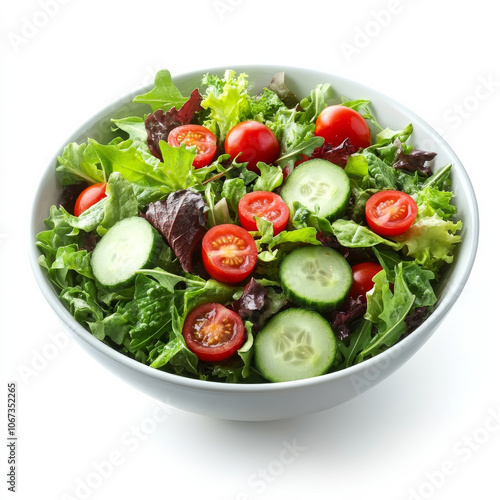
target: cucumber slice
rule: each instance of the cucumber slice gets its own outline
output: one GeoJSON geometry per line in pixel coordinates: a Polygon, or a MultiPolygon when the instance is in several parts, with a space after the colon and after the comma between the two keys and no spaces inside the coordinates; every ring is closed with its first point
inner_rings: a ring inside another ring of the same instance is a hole
{"type": "Polygon", "coordinates": [[[162,236],[144,218],[135,216],[118,221],[103,237],[97,244],[91,255],[91,267],[97,281],[111,290],[123,288],[131,285],[135,278],[136,271],[143,268],[152,268],[158,259],[163,245],[162,236]]]}
{"type": "Polygon", "coordinates": [[[280,195],[292,211],[294,201],[298,201],[311,211],[316,211],[316,206],[319,206],[319,216],[331,219],[335,219],[343,216],[347,209],[350,196],[350,184],[348,176],[341,167],[322,159],[312,159],[301,164],[293,170],[284,183],[280,195]]]}
{"type": "Polygon", "coordinates": [[[327,320],[315,312],[296,308],[286,310],[274,316],[256,336],[254,356],[257,369],[267,379],[273,382],[279,382],[295,380],[313,377],[321,375],[328,371],[335,358],[337,345],[333,330],[327,320]]]}
{"type": "Polygon", "coordinates": [[[286,297],[297,305],[313,309],[322,312],[328,312],[333,310],[343,302],[349,291],[352,284],[352,270],[344,257],[333,249],[320,245],[308,245],[294,250],[283,259],[279,272],[282,287],[286,297]]]}

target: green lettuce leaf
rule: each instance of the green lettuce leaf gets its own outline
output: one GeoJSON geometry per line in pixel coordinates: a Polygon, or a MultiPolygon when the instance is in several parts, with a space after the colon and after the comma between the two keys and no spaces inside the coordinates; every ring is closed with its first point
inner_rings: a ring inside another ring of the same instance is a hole
{"type": "Polygon", "coordinates": [[[64,288],[59,295],[61,301],[77,321],[81,324],[87,327],[89,323],[101,320],[104,316],[103,310],[98,303],[97,296],[97,289],[93,280],[88,279],[84,279],[80,285],[64,288]]]}
{"type": "Polygon", "coordinates": [[[132,184],[126,180],[124,176],[118,172],[113,172],[109,177],[106,189],[107,197],[103,200],[103,217],[97,229],[97,233],[102,236],[117,222],[126,218],[138,215],[139,210],[137,201],[132,184]]]}
{"type": "Polygon", "coordinates": [[[107,231],[111,227],[117,222],[122,219],[138,215],[138,204],[134,192],[133,186],[119,172],[112,172],[108,180],[106,187],[107,196],[92,206],[77,217],[68,213],[62,206],[59,210],[62,218],[74,229],[89,232],[96,230],[99,235],[103,236],[107,231]]]}
{"type": "Polygon", "coordinates": [[[163,163],[149,154],[150,161],[146,161],[144,156],[134,145],[122,149],[114,145],[102,145],[92,140],[90,142],[101,162],[106,172],[120,172],[126,180],[133,184],[135,196],[141,208],[150,203],[163,198],[171,192],[181,190],[199,184],[199,178],[195,172],[192,163],[196,154],[191,148],[187,149],[183,143],[180,147],[173,147],[160,140],[160,147],[163,157],[163,163]]]}
{"type": "Polygon", "coordinates": [[[333,232],[341,245],[351,248],[372,247],[376,245],[381,244],[397,249],[401,249],[401,244],[381,237],[366,227],[349,220],[342,219],[338,219],[331,224],[333,232]]]}
{"type": "Polygon", "coordinates": [[[243,179],[238,178],[225,179],[222,187],[221,196],[226,199],[227,204],[229,209],[232,213],[235,218],[238,213],[238,206],[239,202],[244,195],[248,193],[247,192],[243,179]]]}
{"type": "Polygon", "coordinates": [[[267,165],[266,163],[262,162],[258,162],[257,165],[260,171],[260,175],[257,179],[254,185],[253,191],[273,191],[283,184],[283,173],[281,168],[279,167],[267,165]]]}
{"type": "Polygon", "coordinates": [[[147,140],[147,132],[145,127],[145,123],[143,118],[132,116],[119,119],[111,119],[112,123],[117,127],[115,128],[126,132],[131,140],[141,142],[146,144],[147,140]]]}
{"type": "Polygon", "coordinates": [[[69,143],[64,149],[62,155],[58,157],[59,164],[56,168],[56,176],[62,185],[66,185],[75,184],[82,181],[86,181],[90,184],[100,183],[105,182],[105,174],[92,156],[92,153],[86,144],[69,143]]]}
{"type": "Polygon", "coordinates": [[[167,70],[161,70],[156,74],[153,89],[145,94],[137,96],[133,99],[133,102],[142,103],[150,105],[153,112],[159,109],[167,111],[174,107],[178,109],[188,100],[188,97],[184,97],[173,83],[170,72],[167,70]]]}

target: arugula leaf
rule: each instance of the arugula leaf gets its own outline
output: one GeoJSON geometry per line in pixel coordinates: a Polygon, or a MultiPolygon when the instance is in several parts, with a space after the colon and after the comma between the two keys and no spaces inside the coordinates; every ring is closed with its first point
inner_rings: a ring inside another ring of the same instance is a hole
{"type": "Polygon", "coordinates": [[[410,291],[404,279],[401,265],[399,265],[394,284],[394,295],[390,290],[389,283],[386,277],[385,271],[379,272],[373,279],[375,284],[373,289],[366,294],[367,298],[367,311],[365,317],[366,319],[374,322],[378,330],[375,336],[356,358],[356,363],[365,359],[376,355],[395,344],[399,340],[406,330],[406,326],[405,319],[414,305],[415,297],[410,291]]]}
{"type": "Polygon", "coordinates": [[[380,264],[385,269],[387,280],[392,283],[395,283],[398,266],[401,265],[403,277],[410,291],[415,297],[415,307],[431,306],[435,304],[437,300],[431,282],[435,277],[434,273],[428,270],[423,269],[414,261],[403,261],[398,253],[390,249],[382,249],[374,248],[373,250],[380,264]]]}
{"type": "Polygon", "coordinates": [[[280,157],[276,162],[282,168],[288,167],[293,170],[294,163],[300,158],[302,154],[310,156],[315,149],[324,143],[324,139],[320,137],[314,136],[314,130],[315,124],[306,120],[301,121],[304,115],[303,111],[299,113],[296,109],[290,110],[282,107],[276,114],[273,121],[266,122],[266,125],[271,129],[278,139],[281,145],[282,153],[280,157]]]}
{"type": "Polygon", "coordinates": [[[369,108],[370,100],[363,99],[353,100],[349,100],[342,96],[342,105],[350,108],[360,113],[366,121],[371,121],[378,129],[382,130],[382,128],[372,113],[369,108]]]}
{"type": "Polygon", "coordinates": [[[169,341],[167,345],[173,346],[172,352],[174,351],[169,360],[169,364],[173,367],[176,372],[184,374],[189,373],[196,375],[198,375],[198,357],[191,351],[186,346],[182,333],[182,328],[184,320],[184,316],[180,315],[176,307],[172,306],[171,311],[172,323],[171,321],[172,329],[170,335],[169,341]]]}
{"type": "Polygon", "coordinates": [[[303,112],[300,117],[300,123],[304,124],[307,123],[314,124],[321,111],[334,102],[335,95],[331,85],[327,83],[328,84],[318,84],[311,92],[309,96],[300,101],[300,105],[303,110],[303,112]]]}
{"type": "Polygon", "coordinates": [[[247,339],[237,352],[239,357],[243,360],[243,365],[241,374],[243,378],[249,377],[251,372],[251,364],[253,356],[253,352],[254,338],[252,332],[253,324],[247,320],[245,323],[245,328],[247,339]]]}
{"type": "Polygon", "coordinates": [[[339,364],[335,366],[336,370],[347,368],[356,364],[358,355],[365,349],[370,342],[372,337],[373,323],[365,318],[362,318],[357,322],[355,327],[347,339],[338,342],[337,344],[340,352],[343,356],[343,361],[339,364]]]}
{"type": "Polygon", "coordinates": [[[138,274],[141,274],[155,278],[159,283],[162,286],[167,289],[170,293],[174,293],[176,285],[181,282],[195,286],[204,286],[205,282],[203,279],[199,278],[194,279],[172,273],[160,268],[155,268],[153,269],[142,269],[137,271],[138,274]]]}
{"type": "Polygon", "coordinates": [[[153,89],[145,94],[137,96],[133,99],[133,102],[142,103],[150,105],[153,111],[160,109],[168,110],[173,107],[179,108],[189,99],[181,94],[177,87],[173,84],[170,72],[167,70],[159,70],[155,77],[153,89]]]}

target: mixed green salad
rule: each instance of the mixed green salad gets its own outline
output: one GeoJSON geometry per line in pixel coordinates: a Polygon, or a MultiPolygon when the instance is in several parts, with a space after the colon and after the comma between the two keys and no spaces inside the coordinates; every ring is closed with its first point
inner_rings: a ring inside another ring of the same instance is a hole
{"type": "Polygon", "coordinates": [[[91,138],[84,144],[69,143],[59,157],[55,174],[62,187],[61,199],[51,207],[44,230],[37,235],[40,262],[66,308],[89,333],[123,354],[159,370],[194,378],[235,383],[277,382],[312,377],[349,367],[379,354],[413,332],[431,313],[443,267],[451,264],[462,224],[457,220],[450,189],[451,163],[434,168],[435,153],[419,150],[409,144],[412,124],[399,131],[379,126],[366,99],[337,101],[329,83],[317,85],[308,96],[297,97],[287,86],[284,73],[277,73],[263,90],[253,94],[247,75],[228,70],[222,75],[206,74],[189,96],[175,86],[167,69],[157,73],[153,89],[133,101],[151,106],[151,114],[110,120],[113,139],[104,145],[91,138]]]}

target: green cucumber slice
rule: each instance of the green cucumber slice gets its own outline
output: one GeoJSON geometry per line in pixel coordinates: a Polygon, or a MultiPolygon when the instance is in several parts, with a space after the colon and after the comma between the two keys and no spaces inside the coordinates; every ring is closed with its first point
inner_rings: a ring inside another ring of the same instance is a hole
{"type": "Polygon", "coordinates": [[[283,290],[287,298],[299,306],[310,308],[322,312],[328,312],[333,310],[343,302],[349,291],[352,284],[352,269],[344,257],[336,251],[322,245],[308,245],[294,250],[284,258],[280,266],[279,274],[283,290]]]}
{"type": "Polygon", "coordinates": [[[254,353],[256,366],[260,373],[267,379],[273,382],[290,381],[318,376],[327,372],[335,358],[337,345],[333,330],[327,320],[317,313],[303,309],[295,308],[286,310],[274,316],[256,336],[254,353]]]}
{"type": "Polygon", "coordinates": [[[97,281],[109,289],[120,289],[131,285],[135,278],[136,271],[143,268],[152,268],[158,259],[163,245],[163,240],[161,236],[144,218],[135,216],[118,221],[103,237],[97,244],[91,255],[91,267],[97,281]]]}
{"type": "Polygon", "coordinates": [[[310,210],[316,212],[316,208],[320,207],[317,215],[330,219],[335,219],[343,216],[347,209],[351,191],[349,178],[341,167],[322,159],[312,159],[301,164],[295,168],[287,178],[281,190],[280,195],[290,208],[293,209],[293,202],[297,201],[310,210]]]}

